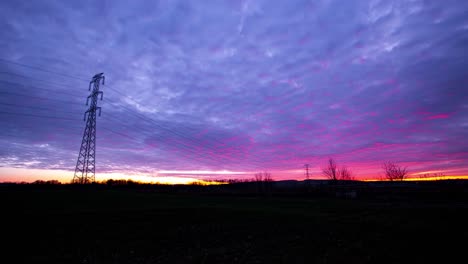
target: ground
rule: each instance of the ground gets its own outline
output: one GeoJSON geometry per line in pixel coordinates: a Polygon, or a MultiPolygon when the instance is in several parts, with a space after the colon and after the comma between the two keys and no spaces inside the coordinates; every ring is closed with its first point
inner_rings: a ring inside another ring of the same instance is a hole
{"type": "Polygon", "coordinates": [[[437,260],[452,263],[461,255],[467,238],[468,206],[464,201],[393,201],[389,200],[294,197],[276,197],[234,196],[193,193],[164,194],[152,191],[117,189],[17,189],[2,188],[0,192],[3,210],[3,237],[8,243],[2,249],[20,263],[393,263],[412,262],[420,263],[437,260]]]}

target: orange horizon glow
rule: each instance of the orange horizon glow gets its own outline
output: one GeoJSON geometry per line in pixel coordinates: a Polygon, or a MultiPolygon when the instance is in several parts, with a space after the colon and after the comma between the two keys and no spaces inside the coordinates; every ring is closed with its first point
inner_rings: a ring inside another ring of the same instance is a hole
{"type": "MultiPolygon", "coordinates": [[[[449,175],[445,176],[441,176],[421,177],[411,177],[403,179],[403,181],[432,181],[451,180],[468,180],[468,175],[449,175]]],[[[385,181],[390,181],[387,179],[363,179],[358,181],[370,182],[385,181]]]]}
{"type": "MultiPolygon", "coordinates": [[[[166,184],[172,185],[173,184],[198,184],[202,185],[223,184],[220,180],[237,179],[249,180],[254,178],[255,172],[219,170],[160,170],[150,174],[146,174],[134,172],[122,173],[100,173],[96,175],[96,182],[103,182],[111,179],[116,180],[130,180],[141,183],[166,184]],[[196,177],[203,174],[204,178],[196,177]]],[[[57,180],[62,183],[70,183],[73,176],[73,171],[14,168],[6,168],[4,167],[0,169],[0,182],[33,182],[37,180],[57,180]]],[[[426,181],[449,180],[468,180],[468,175],[424,176],[420,176],[435,173],[443,173],[443,171],[423,171],[410,174],[410,176],[403,181],[426,181]]],[[[272,172],[273,180],[279,181],[282,180],[296,180],[300,181],[304,180],[304,176],[300,174],[301,170],[292,170],[288,171],[282,171],[272,172]],[[274,175],[281,175],[276,177],[274,175]]],[[[371,182],[372,181],[389,181],[381,176],[366,176],[368,177],[356,178],[357,181],[371,182]]],[[[323,180],[327,179],[320,175],[319,177],[315,176],[311,177],[311,180],[323,180]]]]}

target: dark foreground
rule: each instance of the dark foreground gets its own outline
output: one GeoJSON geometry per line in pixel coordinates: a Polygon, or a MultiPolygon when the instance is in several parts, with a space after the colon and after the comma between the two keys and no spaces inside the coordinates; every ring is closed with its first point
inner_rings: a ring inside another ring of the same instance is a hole
{"type": "Polygon", "coordinates": [[[208,194],[163,194],[152,191],[108,189],[24,188],[1,188],[0,193],[2,204],[2,229],[3,259],[13,258],[5,263],[246,263],[419,263],[439,261],[446,263],[464,262],[467,238],[468,206],[463,199],[439,200],[436,195],[429,200],[408,200],[344,199],[317,197],[283,197],[227,196],[208,194]]]}

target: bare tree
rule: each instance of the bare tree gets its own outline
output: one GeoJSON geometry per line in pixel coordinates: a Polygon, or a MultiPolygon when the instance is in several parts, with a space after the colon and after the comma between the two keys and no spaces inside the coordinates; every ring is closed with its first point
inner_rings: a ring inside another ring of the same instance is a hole
{"type": "Polygon", "coordinates": [[[440,172],[441,173],[434,173],[435,175],[434,176],[438,179],[436,180],[441,180],[445,178],[446,175],[444,173],[440,172]]]}
{"type": "Polygon", "coordinates": [[[349,167],[343,166],[339,169],[338,166],[336,162],[333,158],[329,158],[328,162],[326,167],[322,169],[323,174],[329,179],[334,181],[341,180],[354,180],[354,177],[352,171],[348,168],[349,167]]]}
{"type": "Polygon", "coordinates": [[[264,171],[265,172],[260,172],[255,174],[255,181],[258,182],[272,182],[273,180],[271,174],[271,173],[264,171]]]}
{"type": "Polygon", "coordinates": [[[323,168],[322,171],[325,176],[329,179],[334,181],[338,180],[338,171],[336,162],[332,159],[334,158],[329,158],[328,162],[327,167],[323,168]]]}
{"type": "Polygon", "coordinates": [[[341,180],[354,180],[354,177],[352,172],[348,167],[344,166],[342,166],[341,169],[339,169],[338,173],[340,181],[341,180]]]}
{"type": "Polygon", "coordinates": [[[271,176],[271,173],[267,172],[264,172],[263,175],[263,181],[266,182],[272,182],[273,180],[271,176]]]}
{"type": "Polygon", "coordinates": [[[431,178],[436,180],[440,180],[444,178],[446,175],[444,173],[440,172],[435,172],[433,173],[426,173],[421,176],[421,178],[431,178]]]}
{"type": "Polygon", "coordinates": [[[407,168],[408,167],[403,167],[393,162],[384,162],[382,166],[383,170],[384,168],[386,178],[391,181],[399,180],[402,181],[406,178],[408,173],[407,168]]]}
{"type": "Polygon", "coordinates": [[[255,176],[255,181],[258,182],[262,182],[263,178],[263,174],[264,173],[261,172],[257,173],[253,176],[255,176]]]}
{"type": "Polygon", "coordinates": [[[270,192],[272,188],[272,184],[273,180],[271,176],[271,173],[264,171],[265,172],[260,172],[255,174],[255,180],[257,187],[257,192],[261,193],[270,192]]]}

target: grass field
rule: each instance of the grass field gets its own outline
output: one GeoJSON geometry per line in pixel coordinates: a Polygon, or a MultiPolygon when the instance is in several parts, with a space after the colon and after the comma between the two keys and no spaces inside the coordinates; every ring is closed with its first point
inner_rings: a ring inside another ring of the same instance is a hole
{"type": "Polygon", "coordinates": [[[234,197],[194,194],[164,194],[131,190],[32,190],[12,189],[5,188],[0,191],[3,224],[4,257],[13,256],[14,262],[29,263],[404,263],[421,263],[438,260],[451,263],[464,254],[463,250],[467,239],[468,208],[465,202],[449,201],[433,201],[403,202],[317,198],[234,197]]]}

